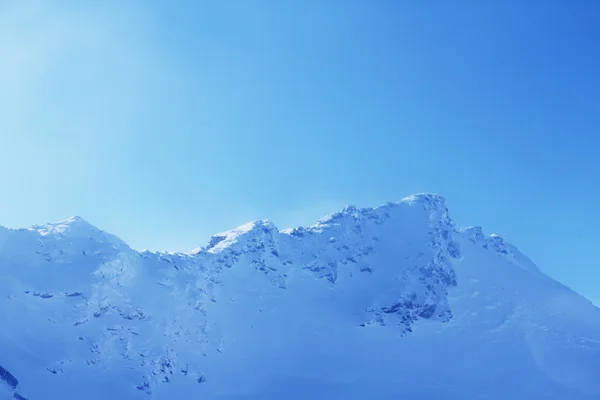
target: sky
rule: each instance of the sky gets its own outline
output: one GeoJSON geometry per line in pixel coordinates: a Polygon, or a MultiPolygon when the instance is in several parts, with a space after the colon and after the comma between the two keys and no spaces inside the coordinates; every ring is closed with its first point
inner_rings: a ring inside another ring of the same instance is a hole
{"type": "Polygon", "coordinates": [[[212,234],[264,217],[282,228],[308,224],[347,205],[374,206],[422,191],[445,195],[453,218],[459,226],[482,225],[486,233],[498,232],[533,259],[545,272],[600,304],[600,215],[600,3],[594,0],[419,2],[391,0],[238,0],[210,1],[108,0],[101,2],[0,0],[0,225],[20,228],[78,215],[140,249],[187,251],[205,243],[212,234]]]}

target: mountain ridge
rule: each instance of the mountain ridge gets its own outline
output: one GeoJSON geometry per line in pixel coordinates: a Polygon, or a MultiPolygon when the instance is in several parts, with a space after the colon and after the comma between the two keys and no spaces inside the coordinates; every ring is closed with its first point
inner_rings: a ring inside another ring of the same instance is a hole
{"type": "Polygon", "coordinates": [[[0,229],[0,288],[3,326],[9,327],[0,333],[0,363],[19,383],[8,391],[36,400],[46,395],[97,398],[116,397],[168,399],[178,395],[222,399],[327,398],[345,396],[354,400],[376,392],[378,398],[395,398],[400,395],[446,399],[495,398],[596,399],[600,389],[594,378],[600,359],[600,311],[584,298],[543,274],[534,264],[499,235],[484,236],[481,228],[456,229],[442,196],[423,194],[373,208],[346,207],[307,227],[279,230],[269,220],[259,220],[213,236],[207,245],[192,254],[138,251],[77,217],[24,230],[0,229]],[[505,383],[526,375],[530,383],[520,391],[505,383]],[[455,368],[443,367],[451,361],[455,368]]]}
{"type": "MultiPolygon", "coordinates": [[[[247,222],[234,228],[217,233],[212,235],[207,245],[198,247],[189,251],[149,250],[145,249],[137,250],[128,246],[133,250],[141,253],[148,252],[193,255],[205,248],[212,248],[210,243],[214,237],[246,233],[254,226],[266,226],[279,232],[288,234],[295,231],[314,229],[326,222],[330,222],[345,215],[356,213],[363,214],[411,202],[435,207],[439,210],[443,209],[448,213],[448,207],[445,197],[432,193],[419,193],[405,197],[397,202],[387,202],[375,207],[358,207],[352,204],[346,206],[341,210],[321,217],[312,225],[281,229],[277,228],[273,222],[268,219],[260,219],[247,222]]],[[[54,233],[62,234],[66,231],[75,228],[85,231],[101,233],[119,240],[125,244],[117,235],[108,232],[89,222],[81,216],[75,215],[58,221],[32,225],[28,227],[8,227],[0,224],[0,229],[11,231],[37,231],[43,236],[54,233]]],[[[464,231],[474,229],[478,230],[483,236],[483,228],[478,226],[461,228],[457,231],[464,231]]],[[[492,233],[488,237],[498,237],[499,241],[505,240],[503,235],[492,233]]]]}

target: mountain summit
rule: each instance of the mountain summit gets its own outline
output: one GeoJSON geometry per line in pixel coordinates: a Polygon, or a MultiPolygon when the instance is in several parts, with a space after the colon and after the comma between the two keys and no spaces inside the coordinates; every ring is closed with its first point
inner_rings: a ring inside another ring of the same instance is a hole
{"type": "Polygon", "coordinates": [[[600,400],[600,310],[582,297],[543,274],[536,265],[499,235],[485,236],[479,227],[456,230],[443,197],[422,193],[375,208],[346,207],[311,226],[280,231],[270,221],[257,221],[213,236],[207,245],[187,254],[136,252],[117,238],[76,217],[61,222],[19,230],[0,228],[0,322],[0,397],[35,400],[66,398],[105,399],[109,398],[146,399],[196,398],[224,400],[327,399],[511,399],[600,400]]]}

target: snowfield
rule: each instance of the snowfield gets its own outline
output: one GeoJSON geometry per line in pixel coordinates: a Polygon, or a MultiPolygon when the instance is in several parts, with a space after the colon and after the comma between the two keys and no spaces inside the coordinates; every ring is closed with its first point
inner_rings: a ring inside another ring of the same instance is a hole
{"type": "Polygon", "coordinates": [[[348,207],[308,227],[280,231],[269,221],[256,221],[214,236],[207,245],[188,254],[136,252],[124,242],[77,217],[27,229],[0,228],[0,399],[205,399],[228,400],[330,399],[517,400],[544,399],[585,400],[600,399],[600,311],[591,302],[543,274],[534,263],[498,235],[486,236],[479,227],[456,230],[443,197],[423,193],[373,209],[348,207]]]}

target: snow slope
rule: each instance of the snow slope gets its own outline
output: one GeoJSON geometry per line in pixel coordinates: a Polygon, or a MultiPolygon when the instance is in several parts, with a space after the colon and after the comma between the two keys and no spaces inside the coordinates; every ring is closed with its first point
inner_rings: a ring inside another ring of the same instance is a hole
{"type": "Polygon", "coordinates": [[[323,399],[543,399],[600,400],[600,308],[544,275],[530,260],[499,236],[486,237],[480,228],[455,229],[443,197],[422,194],[373,209],[348,208],[320,220],[311,227],[280,231],[268,221],[257,221],[212,237],[208,245],[189,254],[137,252],[115,237],[96,228],[79,218],[20,230],[0,228],[0,399],[20,395],[30,400],[78,398],[160,399],[191,398],[228,400],[323,399]]]}

